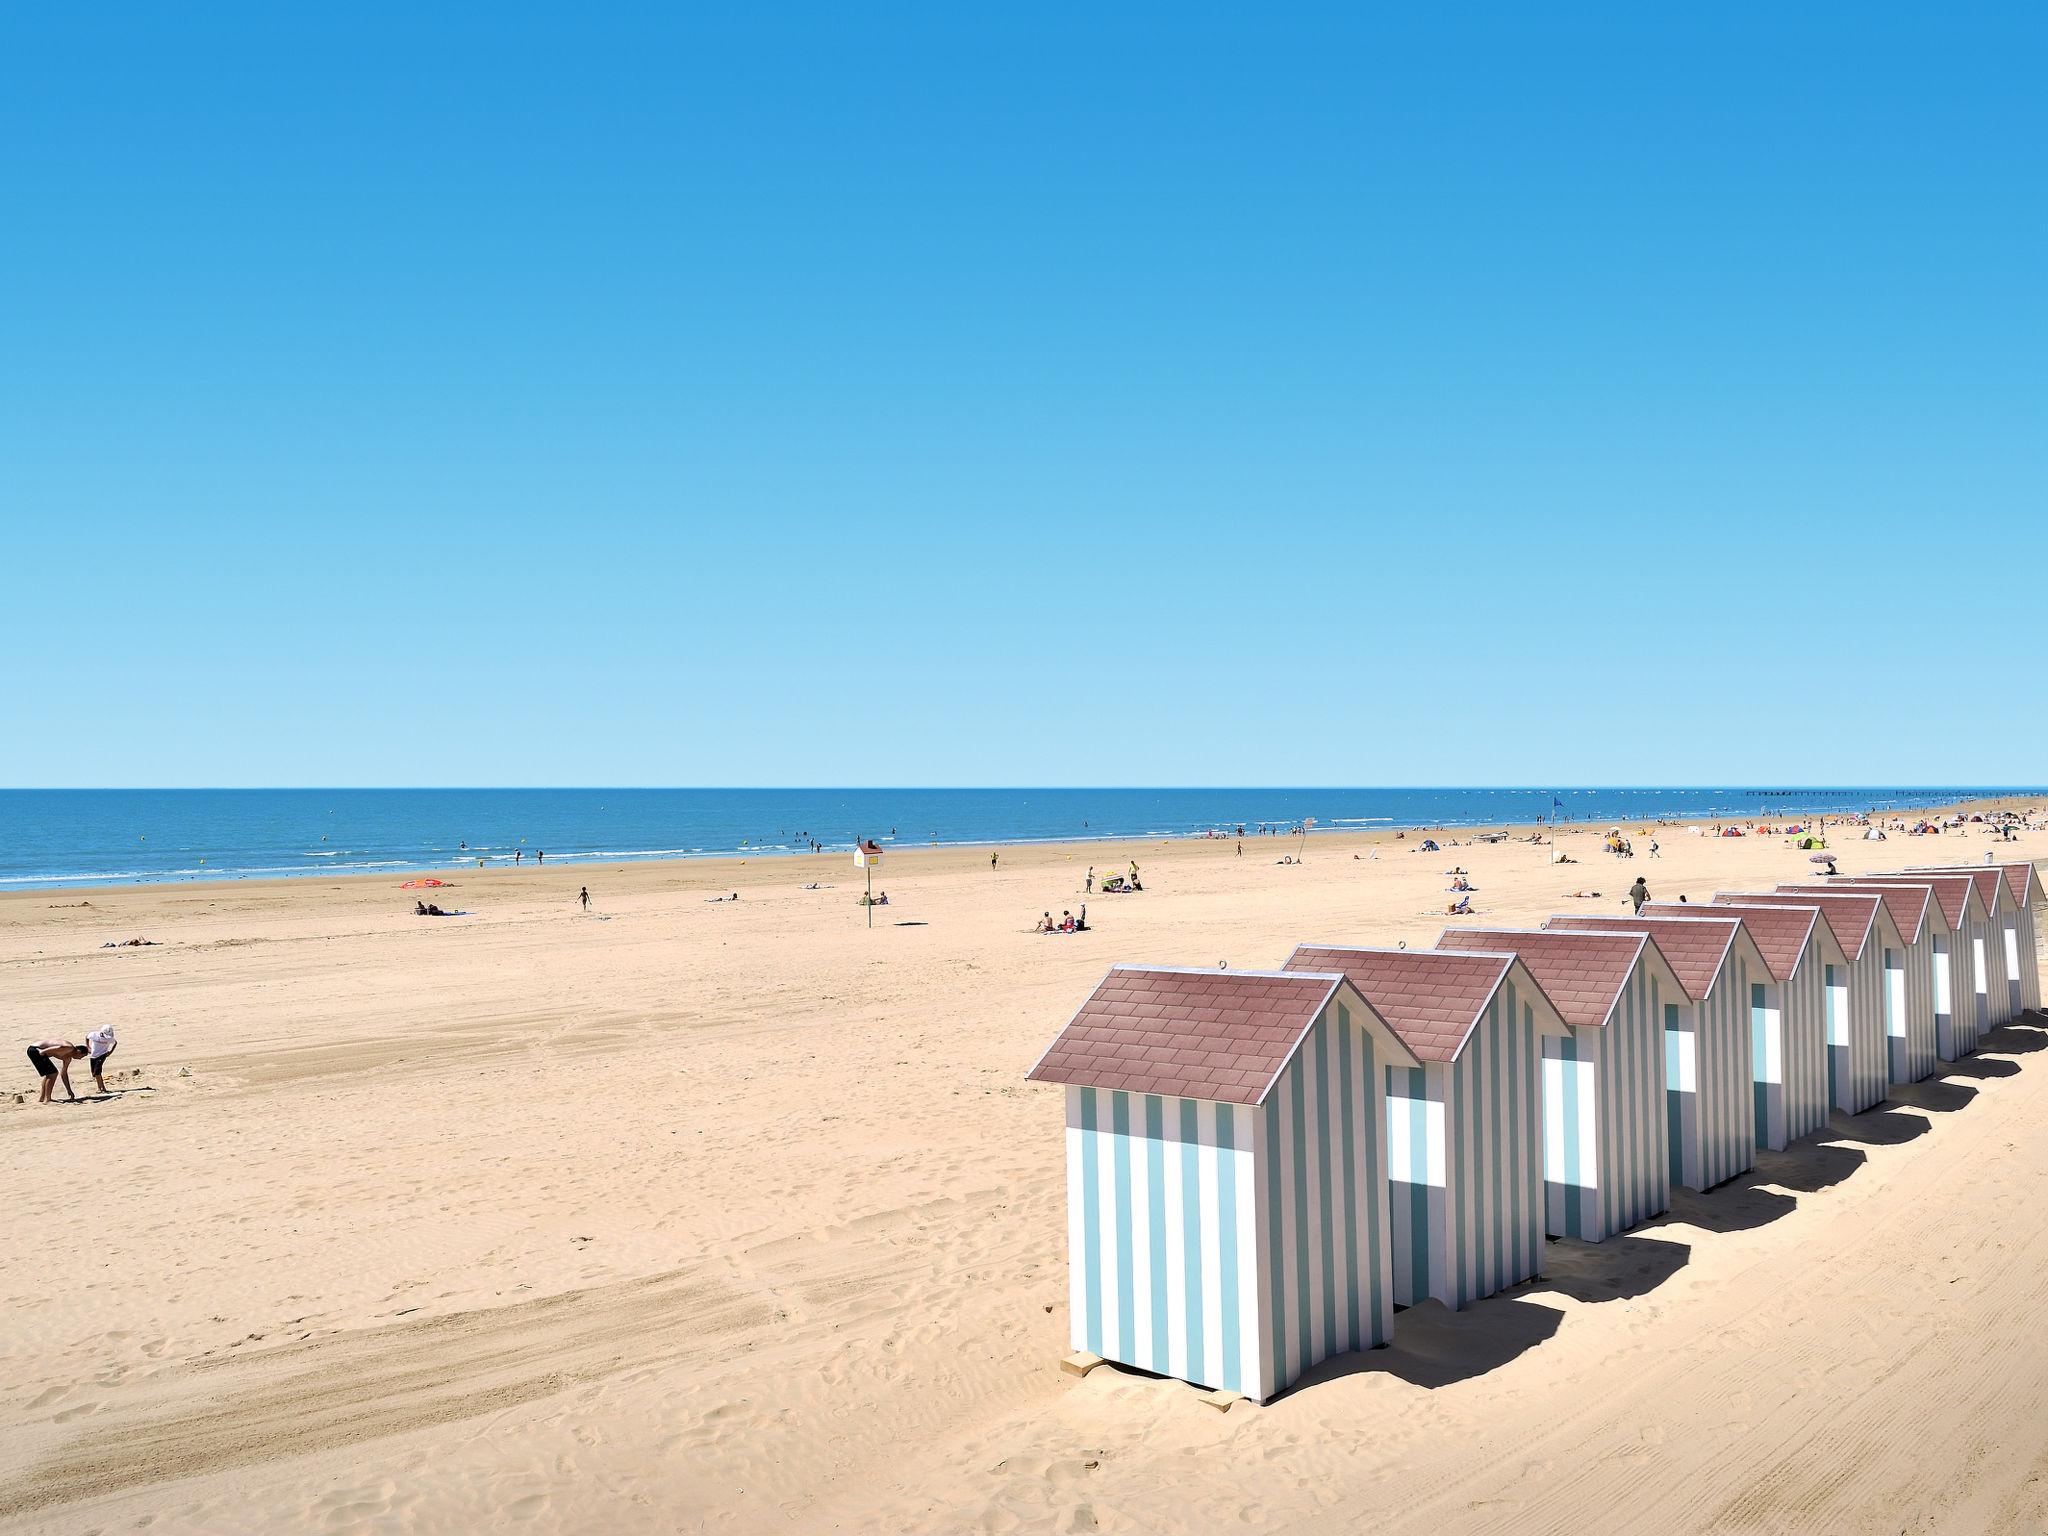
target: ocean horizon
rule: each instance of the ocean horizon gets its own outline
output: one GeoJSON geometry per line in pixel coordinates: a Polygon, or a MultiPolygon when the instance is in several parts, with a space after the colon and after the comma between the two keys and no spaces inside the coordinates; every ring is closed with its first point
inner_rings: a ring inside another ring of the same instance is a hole
{"type": "Polygon", "coordinates": [[[761,856],[849,850],[859,837],[899,846],[971,846],[1188,836],[1313,824],[1312,833],[1533,822],[1551,815],[1575,823],[1685,817],[1772,818],[1917,809],[1966,800],[2048,792],[2032,786],[1603,786],[1557,787],[864,788],[0,789],[0,889],[377,873],[414,874],[526,862],[581,863],[761,856]]]}

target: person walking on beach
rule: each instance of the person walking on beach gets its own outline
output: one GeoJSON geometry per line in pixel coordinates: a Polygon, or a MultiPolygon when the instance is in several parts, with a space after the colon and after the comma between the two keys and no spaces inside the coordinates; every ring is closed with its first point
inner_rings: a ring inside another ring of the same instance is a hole
{"type": "Polygon", "coordinates": [[[1648,853],[1650,858],[1659,858],[1660,855],[1658,842],[1653,836],[1649,843],[1648,853]]]}
{"type": "Polygon", "coordinates": [[[1649,890],[1643,877],[1639,875],[1626,894],[1633,905],[1634,914],[1639,915],[1642,908],[1651,898],[1649,890]]]}
{"type": "Polygon", "coordinates": [[[521,864],[523,857],[523,849],[515,849],[515,865],[521,864]]]}
{"type": "Polygon", "coordinates": [[[588,913],[590,906],[590,898],[586,885],[580,891],[579,896],[581,907],[584,913],[588,913]]]}
{"type": "Polygon", "coordinates": [[[1087,872],[1084,893],[1092,895],[1095,875],[1094,866],[1089,866],[1087,872]]]}
{"type": "Polygon", "coordinates": [[[87,1045],[89,1054],[88,1065],[95,1082],[97,1091],[103,1094],[107,1091],[104,1078],[106,1064],[118,1045],[113,1024],[107,1024],[87,1035],[87,1045]]]}
{"type": "Polygon", "coordinates": [[[52,1101],[52,1092],[60,1077],[69,1099],[75,1103],[78,1097],[69,1081],[69,1067],[72,1061],[85,1058],[88,1052],[86,1047],[71,1044],[67,1041],[54,1039],[37,1042],[26,1049],[28,1058],[42,1079],[39,1103],[46,1104],[52,1101]]]}
{"type": "Polygon", "coordinates": [[[536,860],[537,864],[544,865],[545,854],[543,850],[536,849],[536,860]]]}
{"type": "Polygon", "coordinates": [[[992,851],[990,863],[992,872],[996,869],[999,855],[997,851],[992,851]]]}

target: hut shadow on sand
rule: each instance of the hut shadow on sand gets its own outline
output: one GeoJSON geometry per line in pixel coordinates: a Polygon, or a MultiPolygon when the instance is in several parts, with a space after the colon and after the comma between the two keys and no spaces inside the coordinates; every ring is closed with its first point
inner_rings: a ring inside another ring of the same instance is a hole
{"type": "Polygon", "coordinates": [[[1302,1374],[1289,1390],[1289,1394],[1329,1381],[1360,1374],[1383,1374],[1429,1390],[1482,1376],[1507,1364],[1553,1337],[1564,1316],[1558,1309],[1504,1295],[1495,1295],[1454,1313],[1432,1298],[1397,1313],[1393,1339],[1387,1347],[1329,1358],[1302,1374]]]}
{"type": "Polygon", "coordinates": [[[1551,1240],[1546,1249],[1544,1278],[1529,1283],[1531,1292],[1552,1291],[1587,1305],[1641,1297],[1665,1283],[1690,1261],[1691,1246],[1678,1240],[1625,1233],[1596,1244],[1563,1238],[1551,1240]]]}
{"type": "Polygon", "coordinates": [[[2016,1076],[2020,1069],[2015,1061],[1979,1055],[1943,1065],[1943,1077],[1957,1077],[1984,1080],[2016,1076]]]}
{"type": "Polygon", "coordinates": [[[1977,1097],[1978,1089],[1965,1083],[1947,1081],[1947,1073],[1915,1083],[1892,1086],[1890,1097],[1904,1107],[1924,1113],[1953,1113],[1966,1107],[1977,1097]]]}
{"type": "Polygon", "coordinates": [[[1897,1108],[1880,1108],[1849,1117],[1838,1112],[1832,1116],[1828,1128],[1821,1134],[1834,1141],[1856,1143],[1866,1146],[1898,1146],[1914,1140],[1928,1133],[1933,1124],[1925,1115],[1897,1108]]]}
{"type": "Polygon", "coordinates": [[[2043,1024],[2030,1019],[2027,1023],[2016,1022],[2000,1026],[1983,1035],[1979,1048],[1980,1052],[2015,1056],[2026,1055],[2048,1049],[2048,1032],[2044,1032],[2043,1024]]]}

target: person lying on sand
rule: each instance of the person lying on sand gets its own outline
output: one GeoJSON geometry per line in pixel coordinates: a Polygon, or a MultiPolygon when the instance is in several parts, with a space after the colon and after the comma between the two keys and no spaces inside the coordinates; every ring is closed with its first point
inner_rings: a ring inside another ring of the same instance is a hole
{"type": "Polygon", "coordinates": [[[1603,893],[1597,891],[1577,890],[1573,892],[1565,893],[1568,898],[1575,899],[1600,899],[1603,893]]]}
{"type": "Polygon", "coordinates": [[[76,1102],[77,1096],[69,1080],[69,1067],[72,1061],[83,1059],[88,1055],[88,1047],[53,1039],[41,1041],[27,1048],[27,1057],[42,1079],[39,1103],[48,1104],[60,1076],[69,1100],[76,1102]]]}
{"type": "Polygon", "coordinates": [[[1446,907],[1447,915],[1470,915],[1472,911],[1469,895],[1446,907]]]}
{"type": "Polygon", "coordinates": [[[730,901],[737,901],[739,897],[737,892],[732,892],[731,894],[723,896],[716,896],[705,899],[714,903],[730,901]]]}
{"type": "Polygon", "coordinates": [[[156,947],[158,942],[138,937],[125,941],[110,941],[103,943],[102,948],[121,947],[156,947]]]}

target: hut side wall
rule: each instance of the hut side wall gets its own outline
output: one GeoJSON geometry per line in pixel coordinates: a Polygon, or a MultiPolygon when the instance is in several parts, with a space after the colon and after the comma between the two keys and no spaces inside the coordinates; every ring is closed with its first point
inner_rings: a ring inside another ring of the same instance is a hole
{"type": "Polygon", "coordinates": [[[1542,1080],[1534,1009],[1511,981],[1499,990],[1451,1073],[1451,1154],[1462,1197],[1454,1210],[1462,1225],[1455,1242],[1455,1279],[1461,1305],[1541,1274],[1545,1218],[1542,1152],[1542,1080]]]}
{"type": "Polygon", "coordinates": [[[1262,1159],[1263,1114],[1250,1108],[1174,1097],[1070,1086],[1067,1091],[1071,1344],[1109,1359],[1204,1385],[1264,1396],[1259,1270],[1262,1260],[1256,1178],[1262,1159]]]}
{"type": "Polygon", "coordinates": [[[1963,968],[1968,985],[1964,1003],[1974,1014],[1976,1045],[1980,1047],[1984,1036],[1994,1025],[1991,996],[1989,963],[1991,926],[1990,922],[1972,919],[1965,924],[1963,968]]]}
{"type": "Polygon", "coordinates": [[[1900,948],[1883,947],[1881,963],[1884,973],[1889,1082],[1896,1084],[1917,1082],[1932,1074],[1937,1061],[1937,1042],[1933,1003],[1934,996],[1932,942],[1932,927],[1924,927],[1920,941],[1900,948]]]}
{"type": "Polygon", "coordinates": [[[1756,1145],[1779,1150],[1824,1126],[1830,1107],[1827,1064],[1827,1037],[1822,969],[1815,947],[1811,944],[1790,981],[1781,983],[1750,977],[1756,1145]]]}
{"type": "Polygon", "coordinates": [[[1885,1022],[1885,987],[1880,946],[1872,939],[1857,962],[1823,967],[1830,981],[1828,1021],[1830,1101],[1848,1115],[1860,1113],[1883,1101],[1888,1085],[1889,1056],[1885,1022]]]}
{"type": "Polygon", "coordinates": [[[1707,1190],[1755,1165],[1755,1035],[1746,955],[1736,954],[1705,1002],[1687,1006],[1665,1004],[1666,1086],[1671,1182],[1696,1190],[1707,1190]]]}
{"type": "Polygon", "coordinates": [[[1543,1041],[1546,1225],[1550,1234],[1598,1241],[1669,1209],[1668,1132],[1665,1111],[1661,984],[1638,965],[1604,1027],[1574,1030],[1568,1039],[1548,1037],[1543,1041]]]}
{"type": "Polygon", "coordinates": [[[2040,1012],[2042,1004],[2036,911],[2031,903],[2019,909],[2021,1004],[2028,1012],[2040,1012]]]}
{"type": "Polygon", "coordinates": [[[1457,1062],[1387,1070],[1387,1113],[1390,1227],[1395,1300],[1405,1307],[1432,1296],[1453,1310],[1540,1273],[1545,1210],[1542,1182],[1542,1071],[1533,1010],[1510,983],[1495,995],[1457,1062]]]}
{"type": "Polygon", "coordinates": [[[1325,1357],[1386,1342],[1392,1335],[1394,1301],[1391,1275],[1383,1075],[1375,1042],[1340,1002],[1314,1025],[1268,1099],[1262,1115],[1265,1155],[1258,1195],[1259,1246],[1266,1265],[1260,1284],[1262,1307],[1258,1346],[1261,1392],[1239,1389],[1264,1400],[1325,1357]]]}

